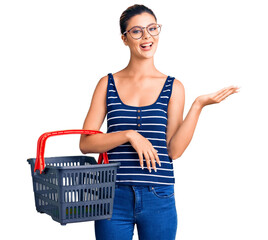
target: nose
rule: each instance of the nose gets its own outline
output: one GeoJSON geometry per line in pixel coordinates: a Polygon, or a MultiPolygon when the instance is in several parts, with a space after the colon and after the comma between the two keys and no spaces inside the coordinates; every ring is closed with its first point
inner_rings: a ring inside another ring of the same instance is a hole
{"type": "Polygon", "coordinates": [[[151,37],[150,33],[148,31],[146,27],[144,30],[143,28],[143,38],[148,38],[148,36],[151,37]]]}

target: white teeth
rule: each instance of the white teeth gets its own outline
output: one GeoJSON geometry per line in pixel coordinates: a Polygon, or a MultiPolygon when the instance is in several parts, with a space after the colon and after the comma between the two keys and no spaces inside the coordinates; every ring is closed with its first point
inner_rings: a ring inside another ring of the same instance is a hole
{"type": "Polygon", "coordinates": [[[153,43],[150,43],[141,45],[142,46],[151,46],[152,44],[153,43]]]}

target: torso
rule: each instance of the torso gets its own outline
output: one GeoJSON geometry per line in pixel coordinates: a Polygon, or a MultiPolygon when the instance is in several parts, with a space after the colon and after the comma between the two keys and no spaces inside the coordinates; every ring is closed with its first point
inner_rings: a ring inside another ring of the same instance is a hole
{"type": "Polygon", "coordinates": [[[156,76],[152,76],[141,79],[131,79],[121,72],[116,72],[118,73],[113,74],[115,84],[119,95],[122,102],[127,105],[140,107],[150,105],[154,103],[157,99],[163,87],[167,77],[166,75],[160,73],[156,76]]]}
{"type": "Polygon", "coordinates": [[[128,130],[132,130],[136,131],[151,142],[152,146],[158,151],[158,155],[162,165],[157,167],[157,172],[149,173],[147,168],[141,170],[139,156],[135,149],[130,142],[126,142],[114,148],[107,151],[109,162],[120,162],[120,167],[117,172],[116,179],[116,184],[129,185],[141,185],[146,186],[150,185],[157,186],[174,185],[175,183],[173,164],[172,160],[168,153],[167,146],[167,133],[168,111],[168,106],[172,91],[173,82],[175,78],[170,76],[161,75],[157,76],[147,76],[142,79],[133,78],[128,74],[122,75],[109,73],[106,96],[107,118],[107,133],[118,132],[128,130]]]}

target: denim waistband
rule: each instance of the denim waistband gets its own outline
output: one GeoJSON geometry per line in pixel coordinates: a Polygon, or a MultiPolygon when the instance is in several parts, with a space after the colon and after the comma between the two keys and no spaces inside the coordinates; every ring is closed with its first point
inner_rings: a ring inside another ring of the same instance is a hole
{"type": "MultiPolygon", "coordinates": [[[[146,189],[150,191],[151,191],[156,187],[160,187],[158,186],[149,185],[143,186],[145,185],[127,185],[119,184],[115,184],[115,188],[123,188],[127,190],[127,189],[131,191],[134,189],[146,189]]],[[[174,185],[163,185],[163,187],[167,186],[174,187],[174,185]]]]}
{"type": "Polygon", "coordinates": [[[123,188],[127,190],[128,188],[131,192],[132,190],[133,189],[148,189],[150,192],[153,188],[153,186],[149,186],[137,185],[129,185],[115,184],[115,188],[123,188]]]}

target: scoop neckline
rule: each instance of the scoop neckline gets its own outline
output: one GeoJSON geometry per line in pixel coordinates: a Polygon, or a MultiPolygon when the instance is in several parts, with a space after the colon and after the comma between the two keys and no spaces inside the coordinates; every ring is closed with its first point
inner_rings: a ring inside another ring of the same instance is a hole
{"type": "Polygon", "coordinates": [[[128,105],[124,103],[123,102],[120,97],[115,84],[114,78],[112,73],[108,73],[111,75],[111,79],[114,85],[115,90],[119,100],[121,103],[123,105],[130,108],[140,109],[147,108],[154,106],[159,100],[166,85],[167,80],[171,77],[168,75],[163,86],[159,95],[158,96],[157,100],[152,104],[144,106],[134,106],[128,105]]]}

